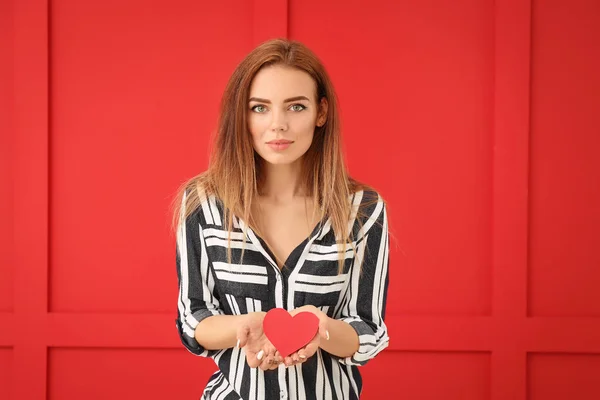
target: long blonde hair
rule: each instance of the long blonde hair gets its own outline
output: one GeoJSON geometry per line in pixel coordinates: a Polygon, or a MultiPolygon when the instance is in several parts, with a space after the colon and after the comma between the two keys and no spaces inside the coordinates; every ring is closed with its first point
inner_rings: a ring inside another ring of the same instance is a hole
{"type": "MultiPolygon", "coordinates": [[[[371,187],[357,181],[349,176],[343,157],[339,118],[335,91],[325,68],[313,52],[300,42],[281,39],[275,39],[263,43],[248,54],[237,67],[230,78],[223,95],[215,143],[211,150],[208,169],[202,173],[190,179],[181,186],[173,202],[173,227],[176,232],[190,215],[196,211],[207,197],[213,195],[223,203],[224,221],[230,234],[233,229],[233,214],[243,219],[253,231],[260,231],[251,213],[253,199],[257,198],[263,177],[259,156],[254,150],[247,126],[247,114],[250,86],[256,74],[261,68],[272,65],[283,65],[306,72],[315,80],[317,88],[317,104],[324,97],[328,102],[327,118],[324,125],[315,128],[312,144],[303,157],[301,184],[309,197],[314,199],[313,215],[319,215],[321,221],[327,215],[331,221],[331,226],[337,238],[342,238],[343,247],[339,253],[339,273],[343,270],[347,244],[355,240],[347,229],[352,205],[349,200],[351,194],[361,190],[374,191],[371,187]]],[[[380,200],[376,197],[365,203],[363,208],[380,200]]],[[[356,217],[361,221],[364,216],[360,208],[356,217]]],[[[231,247],[228,245],[228,259],[231,263],[231,247]]]]}

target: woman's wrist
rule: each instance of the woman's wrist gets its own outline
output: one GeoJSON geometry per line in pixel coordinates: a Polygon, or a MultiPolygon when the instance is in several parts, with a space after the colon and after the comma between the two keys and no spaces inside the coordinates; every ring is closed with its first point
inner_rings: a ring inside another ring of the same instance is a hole
{"type": "Polygon", "coordinates": [[[319,348],[325,350],[324,346],[326,347],[330,340],[330,328],[332,325],[331,323],[335,321],[326,314],[320,310],[322,316],[319,318],[323,318],[322,324],[326,327],[326,340],[321,339],[319,343],[319,348]]]}
{"type": "Polygon", "coordinates": [[[357,351],[359,350],[360,344],[359,336],[354,328],[348,323],[344,321],[328,317],[327,325],[330,336],[328,340],[321,340],[319,346],[321,349],[333,355],[343,358],[353,355],[357,351]]]}

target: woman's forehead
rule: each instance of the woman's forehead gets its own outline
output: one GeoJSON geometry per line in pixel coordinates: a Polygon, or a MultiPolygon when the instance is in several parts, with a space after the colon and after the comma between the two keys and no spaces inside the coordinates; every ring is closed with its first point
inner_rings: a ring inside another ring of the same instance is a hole
{"type": "Polygon", "coordinates": [[[316,90],[316,84],[312,77],[304,71],[294,68],[278,65],[262,68],[256,75],[251,83],[250,92],[250,97],[255,97],[269,100],[275,102],[298,96],[314,97],[316,90]]]}

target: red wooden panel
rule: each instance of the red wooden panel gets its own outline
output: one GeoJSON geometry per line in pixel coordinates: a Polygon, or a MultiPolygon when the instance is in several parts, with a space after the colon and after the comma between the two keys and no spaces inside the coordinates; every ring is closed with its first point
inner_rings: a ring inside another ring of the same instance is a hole
{"type": "Polygon", "coordinates": [[[15,198],[13,203],[14,233],[14,324],[13,370],[15,379],[11,382],[14,398],[19,400],[40,399],[45,397],[46,375],[45,317],[47,310],[48,210],[48,60],[48,27],[47,0],[21,0],[13,2],[14,20],[14,103],[13,173],[15,198]]]}
{"type": "Polygon", "coordinates": [[[14,345],[15,333],[15,319],[13,313],[4,313],[0,313],[0,347],[9,347],[14,345]]]}
{"type": "Polygon", "coordinates": [[[528,354],[528,400],[597,400],[600,396],[600,355],[566,354],[528,354]]]}
{"type": "Polygon", "coordinates": [[[0,399],[10,400],[14,398],[11,392],[11,383],[13,380],[13,351],[9,348],[0,348],[0,399]]]}
{"type": "Polygon", "coordinates": [[[253,44],[257,45],[262,42],[273,38],[280,37],[284,38],[288,36],[288,1],[278,0],[264,0],[248,2],[246,3],[252,3],[252,22],[253,44]]]}
{"type": "Polygon", "coordinates": [[[437,400],[441,399],[454,400],[481,400],[490,398],[490,353],[450,352],[385,352],[362,369],[364,378],[369,383],[364,387],[362,399],[402,399],[437,400]]]}
{"type": "Polygon", "coordinates": [[[389,313],[444,315],[488,315],[490,311],[491,263],[490,234],[492,138],[493,50],[493,2],[470,1],[459,6],[445,1],[370,1],[368,7],[357,1],[344,2],[344,8],[335,2],[290,0],[289,37],[305,42],[324,60],[339,93],[349,168],[353,174],[378,188],[391,204],[389,214],[391,228],[397,239],[392,241],[389,306],[389,313]]]}
{"type": "Polygon", "coordinates": [[[390,342],[389,350],[413,350],[476,351],[485,351],[491,349],[497,341],[496,335],[500,336],[505,330],[499,330],[495,320],[490,317],[472,317],[466,316],[462,317],[450,316],[446,317],[434,316],[421,317],[417,316],[397,316],[391,315],[386,317],[386,324],[389,330],[390,342]]]}
{"type": "Polygon", "coordinates": [[[563,318],[551,317],[537,317],[535,318],[529,318],[526,325],[528,334],[524,343],[522,343],[527,350],[533,352],[562,352],[585,353],[595,353],[600,354],[600,319],[592,317],[590,318],[579,318],[567,317],[563,318]]]}
{"type": "Polygon", "coordinates": [[[87,2],[59,0],[52,5],[52,57],[51,218],[51,311],[174,312],[177,287],[174,281],[174,239],[168,235],[170,197],[182,181],[205,168],[208,154],[207,144],[210,134],[215,127],[219,101],[227,79],[242,56],[251,49],[251,3],[238,1],[215,2],[182,1],[176,4],[169,1],[153,2],[151,8],[146,1],[127,1],[87,2]]]}
{"type": "Polygon", "coordinates": [[[530,285],[530,314],[538,316],[600,316],[600,294],[598,290],[600,257],[598,228],[600,224],[600,137],[600,121],[599,117],[600,93],[600,3],[596,1],[554,1],[534,1],[532,42],[531,170],[530,285]]]}
{"type": "Polygon", "coordinates": [[[13,67],[14,63],[13,52],[13,17],[12,2],[3,0],[0,4],[0,311],[11,311],[13,303],[13,184],[13,130],[13,67]]]}
{"type": "Polygon", "coordinates": [[[183,351],[172,326],[176,287],[164,284],[173,281],[173,239],[168,236],[168,202],[178,182],[205,167],[209,132],[214,128],[219,97],[234,66],[259,40],[288,34],[314,48],[327,64],[340,94],[350,168],[360,178],[379,187],[390,202],[390,222],[395,234],[388,315],[392,346],[364,369],[365,398],[480,398],[525,400],[527,386],[532,399],[599,398],[597,356],[600,352],[599,299],[592,284],[597,281],[594,227],[598,227],[598,193],[589,182],[597,181],[598,122],[593,108],[599,101],[598,2],[533,2],[514,0],[461,3],[461,8],[441,2],[348,2],[286,1],[206,3],[89,2],[24,0],[0,3],[0,60],[14,60],[0,65],[0,311],[14,309],[14,313],[0,313],[0,398],[6,397],[12,383],[16,399],[46,399],[46,372],[50,398],[193,398],[197,398],[214,364],[183,351]],[[198,377],[196,386],[180,383],[180,367],[198,377]],[[527,269],[527,213],[531,213],[530,265],[527,269]],[[50,254],[51,312],[47,314],[48,250],[50,254]],[[527,318],[527,270],[530,275],[529,318],[527,318]],[[590,354],[530,354],[526,352],[573,352],[590,354]],[[14,248],[15,269],[5,268],[14,248]],[[15,246],[7,243],[15,228],[15,246]],[[531,106],[531,149],[528,132],[531,106]],[[533,42],[530,72],[530,31],[533,42]]]}
{"type": "Polygon", "coordinates": [[[96,313],[71,314],[67,313],[53,313],[48,315],[48,332],[45,340],[49,347],[109,347],[183,348],[174,328],[175,324],[173,314],[120,313],[116,314],[96,313]],[[82,334],[82,327],[85,327],[85,334],[82,334]]]}
{"type": "Polygon", "coordinates": [[[214,362],[200,362],[184,350],[162,350],[150,349],[138,350],[61,348],[50,348],[48,359],[48,400],[79,399],[99,400],[110,399],[198,399],[209,377],[216,369],[214,362]]]}
{"type": "Polygon", "coordinates": [[[495,53],[493,149],[493,197],[492,218],[493,270],[492,304],[494,326],[493,331],[494,339],[491,367],[491,400],[526,400],[526,362],[523,343],[527,332],[524,327],[526,313],[527,285],[526,275],[527,265],[528,181],[528,131],[529,127],[530,49],[529,43],[530,31],[530,5],[528,1],[514,0],[501,0],[494,3],[495,20],[494,47],[495,53]]]}

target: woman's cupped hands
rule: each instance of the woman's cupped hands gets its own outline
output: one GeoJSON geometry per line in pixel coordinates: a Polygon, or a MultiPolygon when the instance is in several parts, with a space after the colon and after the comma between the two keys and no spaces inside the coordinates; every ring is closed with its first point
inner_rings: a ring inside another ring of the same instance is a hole
{"type": "Polygon", "coordinates": [[[311,305],[306,305],[293,310],[289,313],[293,316],[300,312],[306,311],[314,313],[319,319],[319,330],[311,341],[303,347],[295,352],[285,357],[282,356],[265,334],[263,330],[263,322],[267,312],[254,312],[246,314],[246,317],[237,329],[237,346],[245,350],[248,365],[252,368],[259,368],[265,371],[277,369],[282,363],[287,367],[304,363],[316,353],[320,346],[321,340],[329,340],[327,328],[327,315],[317,308],[311,305]]]}

